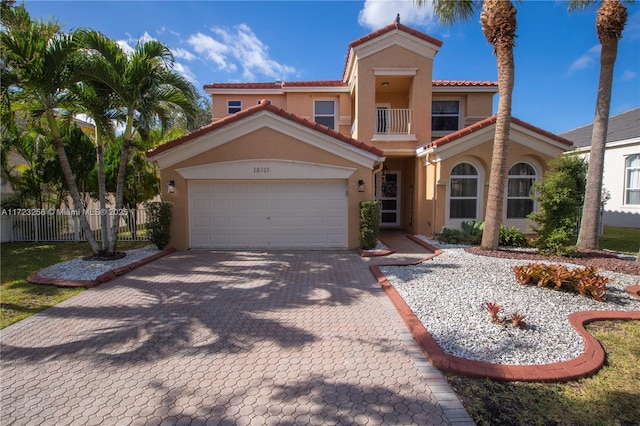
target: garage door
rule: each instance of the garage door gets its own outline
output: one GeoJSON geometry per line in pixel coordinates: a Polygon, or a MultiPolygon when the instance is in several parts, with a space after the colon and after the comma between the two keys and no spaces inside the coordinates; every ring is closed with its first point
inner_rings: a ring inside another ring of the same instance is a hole
{"type": "Polygon", "coordinates": [[[347,244],[347,211],[346,180],[307,180],[299,181],[189,181],[190,242],[192,248],[228,249],[259,248],[345,248],[347,244]]]}

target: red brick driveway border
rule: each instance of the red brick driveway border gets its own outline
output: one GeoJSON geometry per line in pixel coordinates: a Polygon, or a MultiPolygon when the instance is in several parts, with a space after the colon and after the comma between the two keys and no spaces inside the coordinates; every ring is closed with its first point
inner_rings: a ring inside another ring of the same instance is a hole
{"type": "MultiPolygon", "coordinates": [[[[585,326],[591,322],[601,320],[640,320],[640,311],[627,312],[617,311],[585,311],[573,313],[568,316],[569,323],[582,337],[585,343],[585,348],[582,354],[576,358],[567,361],[540,365],[506,365],[470,360],[445,353],[429,333],[381,271],[378,265],[370,265],[370,269],[380,285],[394,305],[403,321],[425,355],[434,366],[441,370],[476,378],[487,378],[500,381],[563,382],[579,379],[595,374],[605,362],[605,353],[598,340],[586,330],[585,326]]],[[[442,251],[412,235],[407,235],[408,238],[439,255],[442,251]]],[[[640,299],[640,286],[632,286],[624,289],[634,297],[640,299]]],[[[398,264],[394,266],[408,266],[408,264],[398,264]]]]}
{"type": "Polygon", "coordinates": [[[27,281],[35,284],[52,285],[60,287],[77,287],[92,288],[104,283],[112,280],[119,276],[163,257],[176,251],[176,248],[167,248],[155,254],[132,263],[109,271],[100,275],[94,280],[70,280],[45,277],[40,276],[38,270],[27,277],[27,281]]]}

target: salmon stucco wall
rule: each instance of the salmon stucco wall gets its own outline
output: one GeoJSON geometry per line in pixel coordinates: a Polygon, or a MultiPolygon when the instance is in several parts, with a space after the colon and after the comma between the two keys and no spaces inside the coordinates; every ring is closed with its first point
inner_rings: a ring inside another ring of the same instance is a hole
{"type": "MultiPolygon", "coordinates": [[[[426,188],[424,202],[424,215],[420,222],[418,231],[423,234],[430,235],[441,232],[444,227],[456,228],[458,224],[448,220],[447,214],[448,210],[448,186],[450,182],[450,173],[454,166],[462,162],[469,162],[475,165],[478,169],[481,184],[479,190],[478,220],[484,220],[487,197],[493,141],[488,141],[465,150],[463,154],[458,155],[424,166],[425,171],[424,176],[426,188]]],[[[537,171],[536,179],[540,179],[543,173],[548,169],[547,162],[555,156],[545,155],[522,144],[511,141],[509,145],[507,165],[507,170],[517,163],[524,162],[531,164],[537,171]]],[[[524,232],[530,232],[528,220],[505,220],[502,222],[507,226],[515,226],[524,232]]],[[[561,156],[562,150],[558,149],[556,154],[561,156]]],[[[504,215],[506,215],[506,194],[504,215]]]]}
{"type": "MultiPolygon", "coordinates": [[[[293,138],[270,128],[262,128],[237,139],[206,151],[161,170],[161,178],[164,183],[163,188],[162,199],[174,203],[170,245],[180,250],[184,250],[190,247],[189,235],[188,182],[176,169],[233,161],[270,159],[287,160],[328,165],[356,169],[349,177],[347,182],[348,232],[348,248],[353,249],[359,247],[359,205],[360,201],[373,199],[373,179],[372,170],[341,157],[293,138]],[[174,180],[176,190],[172,194],[167,193],[166,181],[174,180]],[[364,180],[365,192],[358,192],[358,180],[364,180]]],[[[206,138],[211,136],[204,136],[198,143],[207,143],[206,138]]]]}

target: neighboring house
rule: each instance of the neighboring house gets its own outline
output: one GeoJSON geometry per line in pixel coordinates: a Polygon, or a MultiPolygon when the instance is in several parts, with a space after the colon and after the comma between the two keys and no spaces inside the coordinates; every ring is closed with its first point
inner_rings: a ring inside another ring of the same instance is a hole
{"type": "MultiPolygon", "coordinates": [[[[636,228],[640,228],[640,108],[636,108],[629,111],[610,117],[608,123],[608,128],[604,162],[603,179],[603,189],[608,192],[610,199],[605,203],[602,219],[603,225],[636,228]]],[[[590,152],[593,125],[589,124],[562,134],[561,136],[572,141],[576,147],[575,151],[588,160],[590,152]]]]}
{"type": "MultiPolygon", "coordinates": [[[[443,42],[401,24],[392,24],[350,43],[341,80],[329,81],[209,84],[204,87],[213,100],[213,123],[149,151],[148,157],[160,166],[163,184],[162,199],[173,202],[172,245],[179,249],[198,248],[355,248],[359,246],[359,202],[378,199],[381,206],[381,226],[430,236],[446,227],[459,227],[462,221],[483,220],[495,127],[492,99],[498,91],[497,82],[432,80],[434,59],[443,42]]],[[[511,126],[504,224],[529,231],[526,215],[536,207],[529,195],[531,184],[545,173],[547,161],[569,149],[572,142],[514,118],[511,126]]]]}

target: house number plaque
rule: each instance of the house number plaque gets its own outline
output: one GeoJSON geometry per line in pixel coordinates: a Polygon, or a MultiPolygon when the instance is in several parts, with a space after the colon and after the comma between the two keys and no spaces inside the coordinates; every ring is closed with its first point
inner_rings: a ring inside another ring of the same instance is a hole
{"type": "Polygon", "coordinates": [[[270,167],[254,167],[253,169],[253,173],[256,174],[266,174],[270,173],[270,167]]]}

